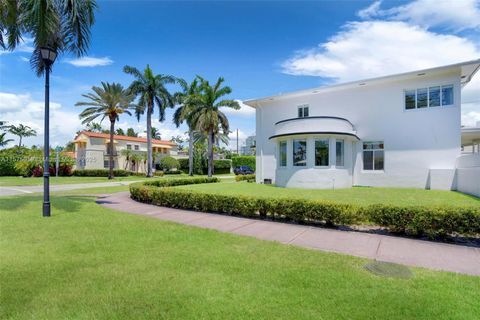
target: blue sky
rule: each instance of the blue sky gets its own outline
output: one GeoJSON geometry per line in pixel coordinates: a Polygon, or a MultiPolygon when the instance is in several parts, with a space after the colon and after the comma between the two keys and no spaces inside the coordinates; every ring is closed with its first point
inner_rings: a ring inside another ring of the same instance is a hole
{"type": "MultiPolygon", "coordinates": [[[[127,86],[132,79],[121,71],[125,64],[143,68],[148,62],[156,73],[170,74],[190,81],[197,74],[213,81],[221,75],[233,89],[232,98],[241,100],[334,83],[418,69],[480,58],[480,6],[477,0],[435,2],[428,0],[412,1],[307,1],[243,1],[192,2],[136,1],[100,1],[88,56],[80,60],[67,56],[58,57],[52,76],[52,144],[65,144],[82,127],[77,115],[81,109],[73,106],[92,85],[99,85],[100,81],[119,82],[127,86]]],[[[42,144],[43,79],[36,77],[26,61],[30,57],[31,43],[28,38],[14,53],[0,53],[0,117],[12,123],[25,122],[38,130],[40,136],[26,139],[26,144],[42,144]]],[[[480,81],[475,81],[465,92],[462,122],[468,125],[480,120],[480,81]]],[[[240,112],[229,113],[232,131],[239,127],[241,139],[255,132],[254,111],[245,106],[240,112]]],[[[154,123],[165,138],[184,133],[187,128],[176,129],[171,122],[171,109],[164,123],[154,123]]],[[[137,122],[134,117],[120,119],[120,127],[134,126],[139,132],[145,130],[144,118],[137,122]]]]}

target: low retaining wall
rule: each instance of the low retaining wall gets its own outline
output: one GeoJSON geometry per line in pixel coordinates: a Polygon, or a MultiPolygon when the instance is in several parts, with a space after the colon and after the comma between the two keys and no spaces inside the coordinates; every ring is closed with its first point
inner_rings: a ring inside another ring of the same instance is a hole
{"type": "Polygon", "coordinates": [[[468,154],[460,156],[457,161],[456,180],[456,189],[463,193],[470,194],[475,196],[480,197],[480,154],[468,154]]]}

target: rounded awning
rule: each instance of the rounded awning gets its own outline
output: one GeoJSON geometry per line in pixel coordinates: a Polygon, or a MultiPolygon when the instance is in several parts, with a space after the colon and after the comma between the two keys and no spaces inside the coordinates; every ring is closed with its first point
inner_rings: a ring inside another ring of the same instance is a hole
{"type": "Polygon", "coordinates": [[[349,120],[340,117],[326,116],[311,116],[313,117],[296,118],[288,119],[280,121],[275,124],[275,134],[268,139],[297,135],[311,135],[315,134],[318,135],[322,134],[335,135],[341,135],[350,136],[360,140],[356,133],[354,126],[349,120]]]}

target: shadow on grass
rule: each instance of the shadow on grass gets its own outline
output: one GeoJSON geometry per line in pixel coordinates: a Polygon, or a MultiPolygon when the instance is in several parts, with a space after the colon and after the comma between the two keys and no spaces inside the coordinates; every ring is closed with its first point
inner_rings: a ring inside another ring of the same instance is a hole
{"type": "MultiPolygon", "coordinates": [[[[55,196],[50,198],[51,206],[53,211],[64,211],[68,213],[75,212],[79,212],[83,204],[93,202],[93,196],[75,195],[65,195],[63,196],[55,196]]],[[[34,203],[38,204],[39,212],[41,212],[42,205],[43,201],[43,196],[41,195],[30,196],[24,195],[26,196],[8,197],[4,197],[0,198],[0,205],[1,211],[12,213],[18,213],[17,211],[25,208],[34,203]]]]}

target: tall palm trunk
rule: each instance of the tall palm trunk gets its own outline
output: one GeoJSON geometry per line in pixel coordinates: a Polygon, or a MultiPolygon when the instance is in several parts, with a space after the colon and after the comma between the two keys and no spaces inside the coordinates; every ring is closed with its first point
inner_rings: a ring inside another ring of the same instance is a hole
{"type": "Polygon", "coordinates": [[[22,136],[19,136],[19,145],[17,146],[21,147],[22,141],[22,136]]]}
{"type": "Polygon", "coordinates": [[[189,176],[193,176],[193,131],[189,126],[189,176]]]}
{"type": "Polygon", "coordinates": [[[146,119],[147,117],[147,170],[147,177],[151,177],[153,176],[152,169],[152,151],[151,122],[151,117],[153,110],[153,100],[149,102],[146,119]]]}
{"type": "Polygon", "coordinates": [[[212,127],[211,127],[208,132],[208,177],[212,177],[214,169],[213,166],[213,152],[214,136],[214,132],[212,127]]]}
{"type": "Polygon", "coordinates": [[[108,179],[112,179],[114,178],[113,171],[114,164],[113,153],[114,132],[115,123],[115,119],[110,119],[110,130],[109,155],[109,175],[108,179]]]}

